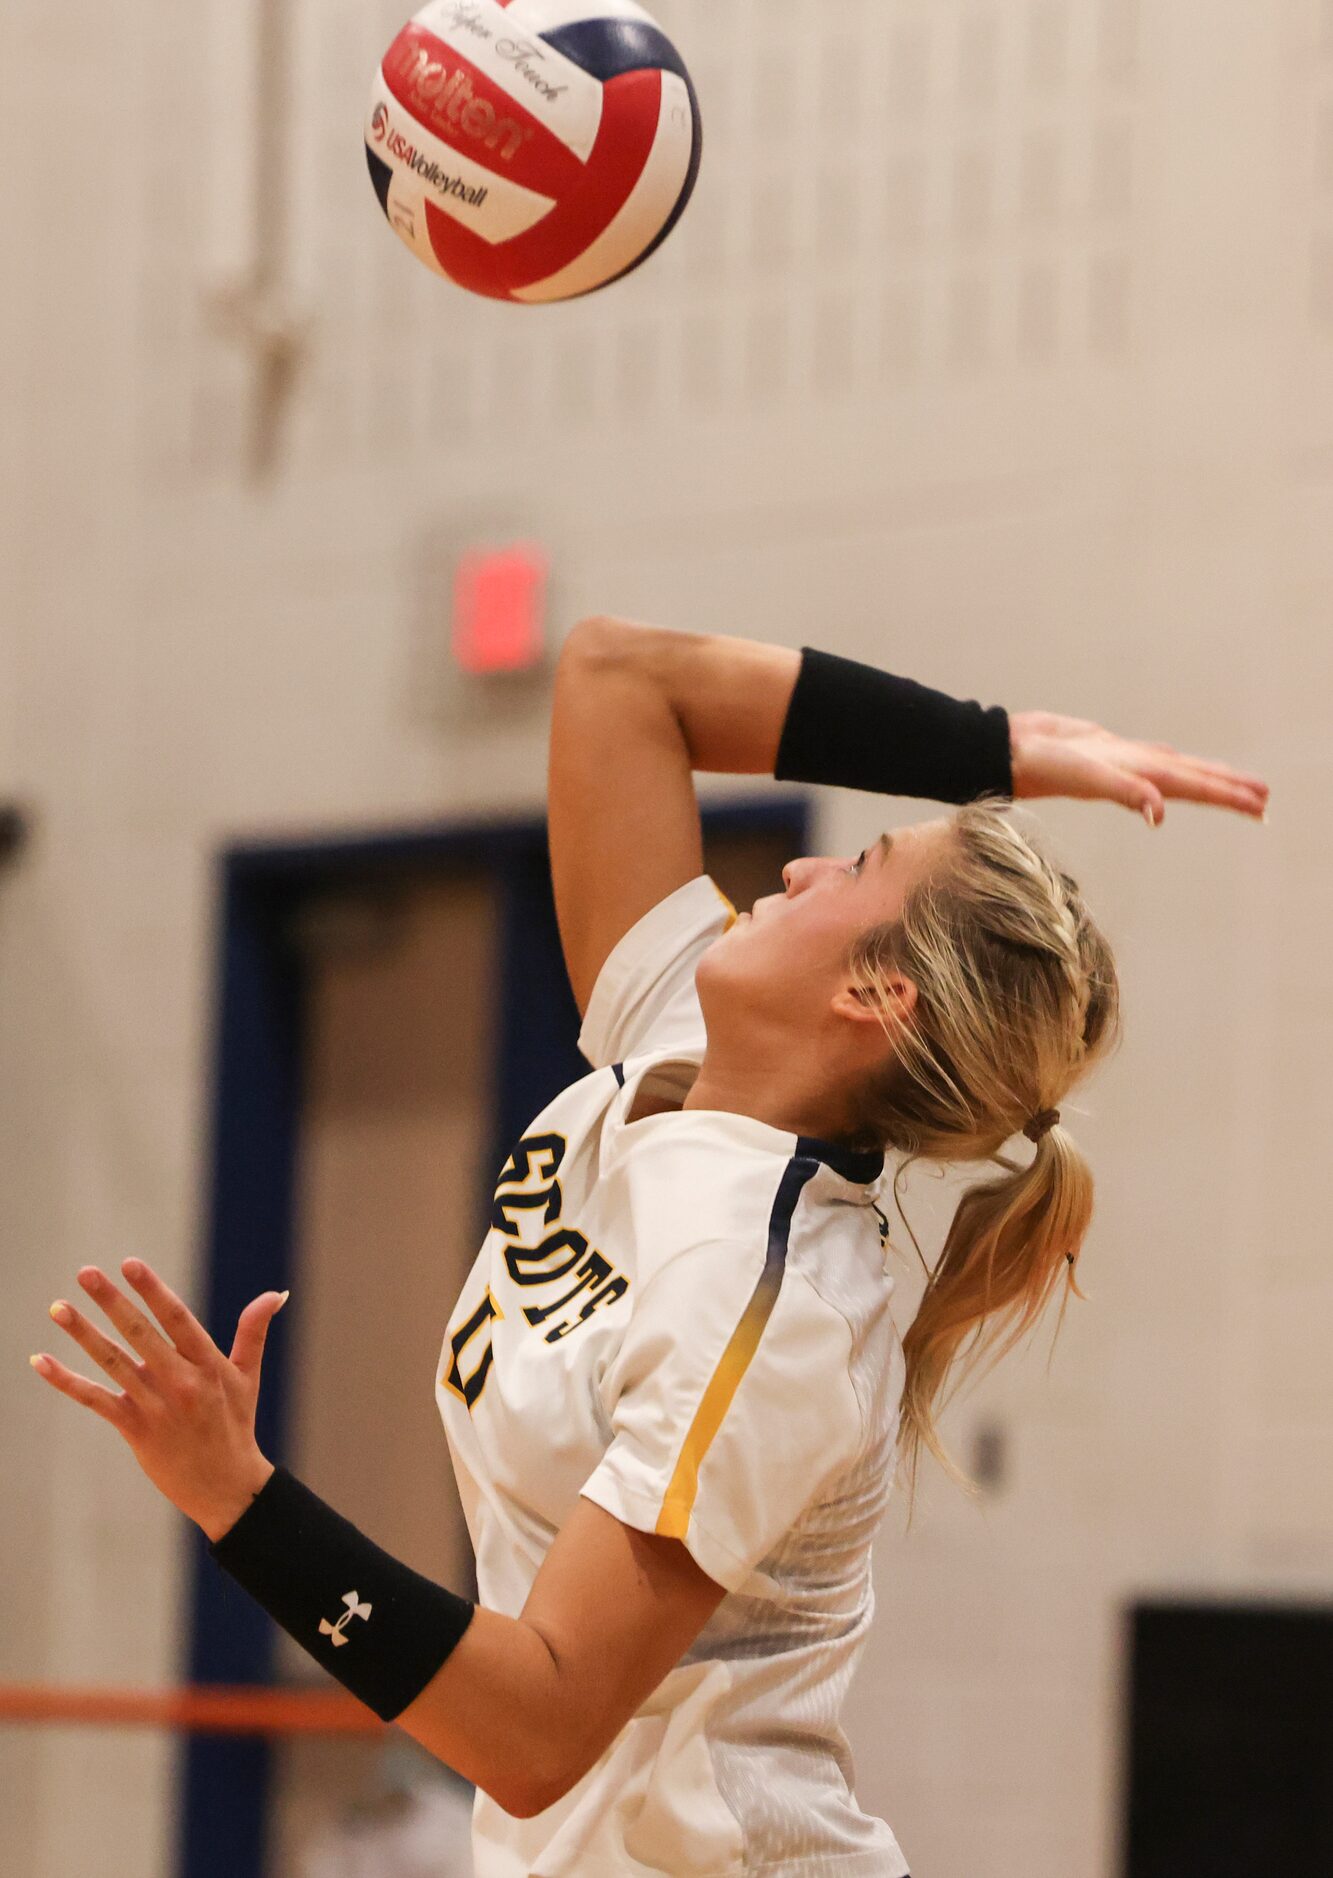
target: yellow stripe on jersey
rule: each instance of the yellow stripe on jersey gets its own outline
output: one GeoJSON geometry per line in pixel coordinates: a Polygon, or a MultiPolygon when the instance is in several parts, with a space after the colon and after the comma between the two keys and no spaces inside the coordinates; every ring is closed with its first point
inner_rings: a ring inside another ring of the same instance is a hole
{"type": "Polygon", "coordinates": [[[729,917],[724,931],[729,931],[732,925],[736,923],[738,916],[735,906],[717,885],[713,882],[714,889],[727,909],[729,917]]]}
{"type": "Polygon", "coordinates": [[[697,1492],[700,1467],[753,1357],[778,1296],[785,1262],[785,1232],[770,1236],[769,1256],[746,1309],[731,1337],[700,1402],[683,1445],[661,1508],[655,1530],[659,1536],[686,1538],[697,1492]]]}

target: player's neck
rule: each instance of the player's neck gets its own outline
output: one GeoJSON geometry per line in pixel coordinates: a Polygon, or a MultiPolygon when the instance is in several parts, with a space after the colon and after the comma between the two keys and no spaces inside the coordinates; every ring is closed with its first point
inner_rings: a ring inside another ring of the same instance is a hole
{"type": "Polygon", "coordinates": [[[746,1115],[790,1134],[836,1141],[843,1127],[827,1101],[813,1100],[808,1091],[798,1091],[784,1085],[782,1077],[768,1073],[764,1066],[753,1064],[717,1065],[706,1055],[698,1076],[681,1106],[688,1110],[699,1109],[746,1115]]]}

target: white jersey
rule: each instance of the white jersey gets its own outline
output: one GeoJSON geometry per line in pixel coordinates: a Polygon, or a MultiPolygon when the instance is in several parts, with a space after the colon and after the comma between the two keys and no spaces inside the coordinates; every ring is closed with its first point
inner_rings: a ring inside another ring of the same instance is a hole
{"type": "Polygon", "coordinates": [[[568,1796],[532,1819],[515,1819],[479,1791],[473,1820],[477,1878],[726,1878],[756,1872],[771,1878],[904,1878],[908,1868],[888,1826],[858,1809],[840,1707],[872,1615],[871,1544],[889,1492],[905,1363],[891,1316],[877,1207],[884,1156],[852,1152],[730,1112],[675,1109],[625,1121],[640,1091],[681,1102],[702,1063],[706,1035],[693,977],[700,956],[736,917],[714,882],[701,875],[650,910],[605,960],[587,1010],[579,1047],[595,1068],[537,1115],[500,1174],[489,1232],[445,1334],[437,1393],[476,1555],[481,1603],[517,1617],[553,1539],[582,1494],[634,1529],[677,1537],[727,1595],[686,1655],[568,1796]]]}

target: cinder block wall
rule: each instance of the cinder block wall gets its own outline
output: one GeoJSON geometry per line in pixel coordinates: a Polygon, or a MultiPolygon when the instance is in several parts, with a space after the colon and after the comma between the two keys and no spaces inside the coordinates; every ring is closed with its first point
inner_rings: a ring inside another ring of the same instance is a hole
{"type": "MultiPolygon", "coordinates": [[[[0,19],[0,64],[16,78],[0,127],[7,191],[0,333],[0,783],[34,802],[39,839],[0,890],[0,1214],[9,1297],[0,1324],[0,1411],[7,1438],[2,1675],[159,1683],[179,1665],[180,1531],[112,1438],[42,1391],[24,1362],[80,1262],[143,1253],[189,1292],[198,1256],[217,850],[231,838],[540,804],[546,747],[540,703],[471,708],[445,670],[443,580],[456,546],[494,531],[537,533],[554,551],[557,633],[588,609],[843,650],[987,700],[1064,709],[1266,771],[1276,790],[1268,829],[1177,808],[1156,835],[1118,810],[1061,805],[1041,817],[1119,945],[1127,1047],[1072,1119],[1102,1178],[1086,1282],[1048,1379],[1042,1354],[1008,1366],[952,1419],[964,1461],[983,1421],[1002,1425],[1008,1472],[980,1509],[931,1486],[910,1539],[891,1520],[878,1551],[880,1622],[849,1716],[863,1790],[932,1878],[1113,1873],[1120,1605],[1141,1589],[1329,1590],[1333,1284],[1321,1223],[1328,1123],[1327,874],[1333,515],[1333,13],[1327,0],[1156,9],[1125,0],[660,2],[695,72],[708,125],[703,176],[687,221],[653,264],[603,297],[545,311],[474,304],[420,271],[380,222],[358,147],[365,87],[399,8],[293,5],[281,85],[250,4],[50,8],[14,0],[0,19]],[[305,326],[288,393],[265,407],[257,351],[218,300],[267,260],[278,289],[254,317],[305,326]],[[267,257],[250,207],[258,169],[284,207],[267,257]]],[[[152,1878],[170,1869],[172,1749],[147,1735],[7,1731],[0,1766],[6,1868],[152,1878]]],[[[823,826],[831,849],[927,809],[830,794],[823,826]]],[[[951,1189],[917,1183],[912,1202],[939,1238],[951,1189]]]]}

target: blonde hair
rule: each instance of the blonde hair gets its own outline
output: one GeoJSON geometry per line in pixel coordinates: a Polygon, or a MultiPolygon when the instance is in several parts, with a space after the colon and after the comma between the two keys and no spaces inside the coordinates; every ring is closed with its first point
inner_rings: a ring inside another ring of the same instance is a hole
{"type": "Polygon", "coordinates": [[[1078,887],[1016,826],[1009,801],[994,797],[958,810],[944,858],[909,892],[899,919],[861,933],[850,952],[849,973],[878,1014],[894,1047],[891,1059],[857,1095],[854,1141],[903,1153],[893,1190],[915,1160],[996,1163],[1003,1171],[963,1195],[904,1345],[907,1369],[899,1442],[900,1460],[913,1490],[923,1443],[957,1481],[969,1485],[938,1439],[934,1416],[946,1379],[963,1353],[950,1393],[987,1357],[993,1364],[1033,1326],[1057,1286],[1080,1296],[1074,1268],[1094,1211],[1092,1171],[1071,1136],[1058,1124],[1041,1137],[1031,1160],[1014,1160],[1001,1148],[1043,1110],[1056,1108],[1076,1082],[1110,1052],[1119,1035],[1118,985],[1112,952],[1084,906],[1078,887]],[[885,980],[898,973],[911,981],[919,994],[909,1019],[898,1020],[885,995],[885,980]]]}

